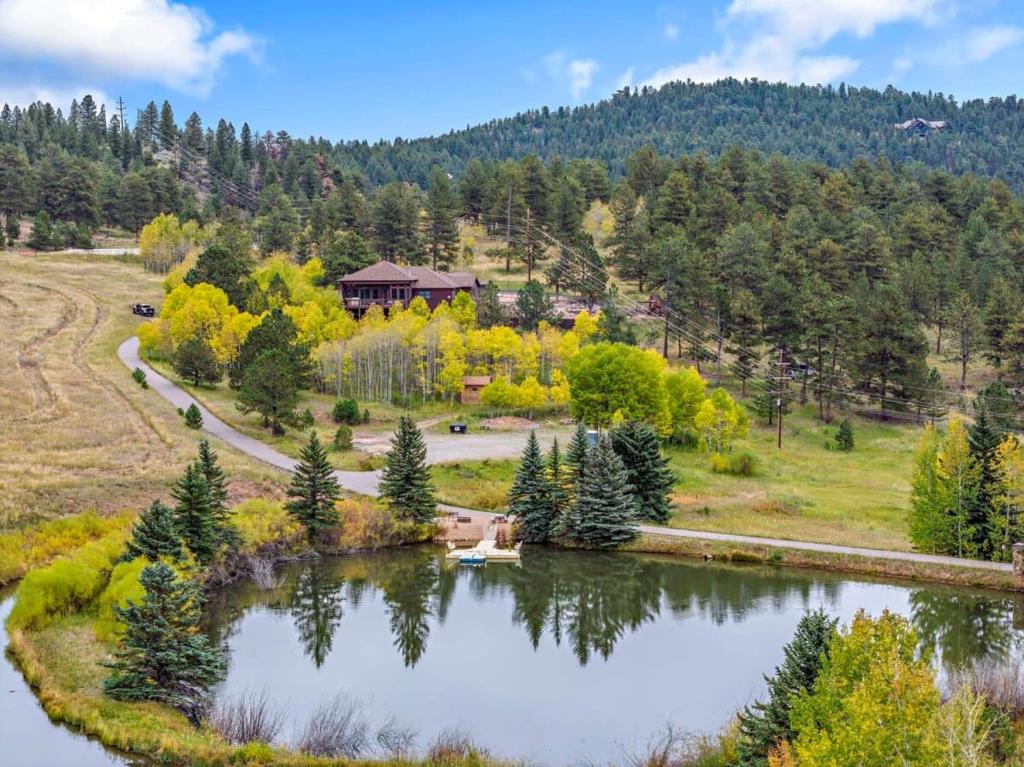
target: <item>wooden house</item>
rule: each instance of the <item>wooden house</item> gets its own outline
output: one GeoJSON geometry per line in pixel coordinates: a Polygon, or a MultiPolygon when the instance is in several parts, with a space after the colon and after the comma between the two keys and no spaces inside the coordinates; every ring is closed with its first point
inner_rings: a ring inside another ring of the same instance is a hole
{"type": "Polygon", "coordinates": [[[491,383],[492,379],[490,375],[479,375],[477,376],[467,376],[463,378],[463,387],[460,398],[461,404],[480,404],[480,393],[485,386],[491,383]]]}
{"type": "Polygon", "coordinates": [[[414,297],[422,297],[432,311],[444,301],[450,302],[458,292],[467,292],[476,299],[481,287],[479,279],[473,274],[466,272],[438,272],[422,266],[403,267],[388,261],[382,261],[342,277],[336,283],[344,306],[358,318],[372,305],[380,305],[386,311],[396,303],[406,306],[414,297]]]}

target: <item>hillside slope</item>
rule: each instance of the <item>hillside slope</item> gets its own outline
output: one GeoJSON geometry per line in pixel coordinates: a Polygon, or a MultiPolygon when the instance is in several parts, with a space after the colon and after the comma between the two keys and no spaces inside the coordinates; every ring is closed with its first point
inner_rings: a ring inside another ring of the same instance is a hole
{"type": "Polygon", "coordinates": [[[332,154],[343,168],[364,173],[374,185],[398,179],[424,183],[431,165],[438,163],[457,176],[469,159],[511,159],[535,153],[543,157],[603,159],[613,176],[623,175],[628,154],[648,142],[662,153],[673,155],[703,151],[715,156],[732,144],[838,166],[860,156],[884,154],[894,162],[918,161],[930,167],[1002,177],[1017,191],[1024,191],[1024,156],[1017,149],[1024,134],[1024,105],[1015,97],[958,103],[951,97],[939,94],[906,93],[890,87],[883,92],[869,88],[801,86],[750,81],[725,80],[714,84],[670,83],[661,88],[619,93],[607,100],[575,108],[533,110],[436,137],[380,143],[350,142],[336,145],[332,154]],[[922,138],[894,130],[893,124],[914,117],[947,121],[947,128],[922,138]]]}

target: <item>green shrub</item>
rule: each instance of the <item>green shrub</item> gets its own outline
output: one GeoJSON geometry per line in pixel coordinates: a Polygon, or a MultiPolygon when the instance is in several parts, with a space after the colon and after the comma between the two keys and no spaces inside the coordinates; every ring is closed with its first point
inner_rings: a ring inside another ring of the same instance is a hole
{"type": "Polygon", "coordinates": [[[58,557],[106,535],[115,530],[127,531],[131,527],[132,516],[125,514],[103,518],[92,512],[85,512],[80,514],[45,522],[31,528],[16,530],[0,534],[0,585],[12,581],[33,569],[45,566],[58,557]]]}
{"type": "Polygon", "coordinates": [[[97,599],[97,607],[98,617],[93,626],[99,639],[107,641],[113,637],[122,628],[114,613],[114,607],[124,608],[129,600],[140,602],[144,595],[144,590],[138,580],[143,568],[150,563],[146,557],[139,557],[128,561],[117,564],[112,571],[106,587],[97,599]]]}
{"type": "Polygon", "coordinates": [[[304,536],[304,530],[285,510],[282,502],[259,498],[254,498],[241,503],[232,510],[231,520],[237,530],[242,542],[242,550],[247,553],[254,553],[267,544],[281,542],[290,543],[304,536]]]}
{"type": "Polygon", "coordinates": [[[331,416],[333,421],[340,424],[356,425],[360,423],[360,413],[357,402],[353,399],[336,400],[332,409],[331,416]]]}
{"type": "Polygon", "coordinates": [[[190,428],[198,430],[202,428],[203,424],[203,417],[197,405],[193,402],[184,412],[185,424],[190,428]]]}
{"type": "Polygon", "coordinates": [[[127,531],[118,530],[57,559],[47,567],[29,572],[20,583],[15,596],[15,603],[8,619],[8,627],[28,629],[43,627],[53,616],[70,615],[90,605],[107,585],[109,576],[124,549],[127,531]]]}
{"type": "Polygon", "coordinates": [[[302,413],[300,413],[295,423],[295,427],[303,431],[307,431],[315,425],[315,419],[310,409],[306,408],[302,413]]]}
{"type": "Polygon", "coordinates": [[[738,452],[725,455],[718,453],[712,454],[710,461],[712,471],[716,473],[747,477],[755,475],[757,460],[753,454],[746,452],[738,452]]]}
{"type": "Polygon", "coordinates": [[[841,451],[846,452],[851,452],[854,448],[854,433],[852,425],[848,419],[844,419],[840,424],[835,439],[836,448],[841,451]]]}
{"type": "Polygon", "coordinates": [[[358,460],[358,469],[361,471],[374,471],[383,467],[387,461],[386,457],[382,455],[366,455],[360,457],[358,460]]]}
{"type": "Polygon", "coordinates": [[[352,430],[347,424],[343,423],[338,426],[334,436],[333,445],[335,450],[342,451],[346,451],[352,449],[352,430]]]}
{"type": "Polygon", "coordinates": [[[143,389],[148,389],[148,383],[145,372],[140,368],[136,367],[132,372],[132,377],[138,385],[139,384],[143,389]]]}

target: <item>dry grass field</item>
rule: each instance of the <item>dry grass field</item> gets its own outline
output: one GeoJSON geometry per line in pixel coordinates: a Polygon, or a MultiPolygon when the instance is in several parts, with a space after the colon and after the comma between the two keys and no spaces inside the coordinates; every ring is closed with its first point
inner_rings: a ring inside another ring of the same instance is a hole
{"type": "MultiPolygon", "coordinates": [[[[162,295],[159,277],[145,273],[138,265],[112,258],[50,254],[27,255],[0,251],[0,530],[91,509],[104,513],[137,508],[159,496],[167,497],[170,484],[194,453],[198,434],[185,428],[180,417],[156,393],[141,390],[115,355],[116,346],[133,332],[139,321],[129,311],[130,302],[158,303],[162,295]]],[[[268,491],[282,479],[224,447],[216,446],[235,483],[233,492],[240,497],[268,491]]]]}

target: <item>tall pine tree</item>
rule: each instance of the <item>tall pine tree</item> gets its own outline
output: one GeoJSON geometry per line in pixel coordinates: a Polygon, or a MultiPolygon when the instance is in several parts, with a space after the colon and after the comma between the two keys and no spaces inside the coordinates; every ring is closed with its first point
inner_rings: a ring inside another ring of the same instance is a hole
{"type": "Polygon", "coordinates": [[[584,546],[592,548],[612,548],[633,540],[639,533],[636,523],[636,508],[632,488],[621,460],[615,453],[607,436],[603,436],[596,447],[587,456],[583,477],[578,488],[571,527],[565,531],[571,539],[584,546]]]}
{"type": "Polygon", "coordinates": [[[286,509],[296,520],[305,526],[308,537],[311,542],[324,530],[338,523],[339,519],[335,505],[340,493],[340,488],[329,461],[327,452],[320,442],[315,430],[312,430],[308,444],[300,452],[300,460],[293,473],[288,495],[292,499],[286,503],[286,509]]]}
{"type": "Polygon", "coordinates": [[[207,483],[210,501],[211,512],[218,527],[227,526],[229,513],[227,505],[228,494],[227,489],[226,476],[219,464],[217,455],[210,446],[208,440],[204,439],[199,442],[198,462],[207,483]]]}
{"type": "Polygon", "coordinates": [[[510,491],[508,509],[517,518],[519,539],[529,543],[544,543],[551,537],[554,521],[554,509],[552,501],[552,483],[546,475],[544,461],[535,432],[531,431],[510,491]]]}
{"type": "Polygon", "coordinates": [[[174,509],[175,527],[180,537],[199,562],[205,564],[211,560],[216,550],[217,542],[217,527],[211,510],[209,489],[201,467],[195,463],[190,463],[186,469],[184,474],[175,484],[172,490],[172,496],[177,502],[174,509]]]}
{"type": "Polygon", "coordinates": [[[628,480],[633,488],[638,513],[641,518],[663,523],[667,521],[671,512],[668,498],[675,481],[674,473],[669,469],[667,460],[663,457],[657,436],[651,427],[639,422],[628,422],[611,431],[610,437],[613,448],[625,466],[628,480]]]}
{"type": "Polygon", "coordinates": [[[391,449],[387,455],[387,461],[382,471],[379,487],[380,494],[399,515],[420,523],[430,523],[435,517],[437,504],[426,463],[426,447],[421,432],[410,417],[402,416],[391,442],[391,449]]]}
{"type": "Polygon", "coordinates": [[[818,675],[838,622],[819,610],[805,614],[798,624],[794,637],[784,649],[784,660],[771,677],[764,677],[768,687],[768,700],[756,702],[742,711],[739,716],[740,737],[736,764],[740,767],[769,767],[769,753],[783,741],[790,741],[794,736],[789,719],[790,710],[795,697],[811,690],[818,675]]]}

